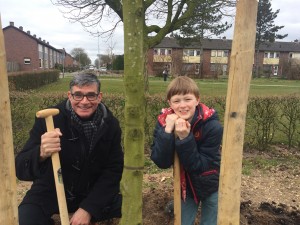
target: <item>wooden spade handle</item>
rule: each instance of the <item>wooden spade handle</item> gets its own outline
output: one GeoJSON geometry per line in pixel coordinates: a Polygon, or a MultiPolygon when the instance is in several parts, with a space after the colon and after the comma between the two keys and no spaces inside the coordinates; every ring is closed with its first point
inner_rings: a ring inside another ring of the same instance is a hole
{"type": "MultiPolygon", "coordinates": [[[[60,160],[58,152],[56,152],[51,155],[55,184],[58,202],[60,216],[61,222],[62,225],[69,225],[69,219],[66,201],[64,187],[62,176],[60,160]]],[[[45,118],[46,122],[47,131],[53,131],[54,129],[53,116],[58,114],[60,110],[56,109],[47,109],[36,112],[36,116],[39,118],[45,118]]]]}

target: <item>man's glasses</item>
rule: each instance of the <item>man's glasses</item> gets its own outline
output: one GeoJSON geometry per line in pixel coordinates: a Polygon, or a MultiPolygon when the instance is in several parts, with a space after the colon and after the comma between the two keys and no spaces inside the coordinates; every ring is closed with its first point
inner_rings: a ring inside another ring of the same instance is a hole
{"type": "Polygon", "coordinates": [[[85,95],[84,94],[75,92],[76,93],[71,93],[72,96],[75,101],[79,101],[83,100],[84,97],[86,97],[89,101],[93,101],[97,100],[99,94],[93,93],[89,93],[85,95]]]}

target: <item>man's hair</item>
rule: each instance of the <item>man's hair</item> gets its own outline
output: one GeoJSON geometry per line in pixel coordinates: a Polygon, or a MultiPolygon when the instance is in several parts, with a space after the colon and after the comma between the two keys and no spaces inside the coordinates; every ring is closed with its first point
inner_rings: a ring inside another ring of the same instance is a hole
{"type": "Polygon", "coordinates": [[[91,73],[85,73],[83,74],[76,74],[70,82],[70,91],[72,91],[72,87],[75,86],[81,87],[91,85],[96,83],[97,87],[98,94],[100,91],[101,84],[100,82],[96,75],[95,75],[91,73]]]}
{"type": "Polygon", "coordinates": [[[196,98],[199,98],[200,96],[199,88],[198,87],[194,80],[186,76],[180,76],[172,80],[168,86],[166,94],[167,96],[167,100],[170,100],[172,96],[180,94],[184,95],[187,94],[194,94],[196,98]]]}

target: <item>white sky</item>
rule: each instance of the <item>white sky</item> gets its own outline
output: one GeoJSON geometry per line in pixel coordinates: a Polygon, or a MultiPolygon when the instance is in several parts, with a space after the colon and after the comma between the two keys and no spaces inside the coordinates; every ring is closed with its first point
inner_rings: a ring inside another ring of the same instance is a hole
{"type": "MultiPolygon", "coordinates": [[[[40,37],[54,47],[60,49],[64,47],[69,54],[73,48],[81,47],[86,50],[93,63],[96,58],[98,53],[103,54],[107,54],[109,47],[113,45],[113,54],[123,54],[123,34],[122,36],[123,27],[119,26],[111,41],[106,38],[98,38],[92,36],[82,28],[81,24],[77,23],[72,23],[67,19],[63,15],[56,6],[52,5],[51,0],[29,0],[25,1],[19,0],[0,0],[0,11],[2,24],[2,28],[8,26],[10,22],[14,22],[16,27],[22,26],[25,32],[30,30],[31,34],[36,34],[37,37],[40,37]]],[[[278,32],[281,34],[288,34],[288,37],[281,41],[293,41],[296,39],[300,40],[300,17],[299,13],[300,5],[300,0],[271,0],[273,12],[280,8],[280,12],[274,24],[281,26],[281,25],[286,26],[278,32]]],[[[230,39],[232,38],[233,29],[232,29],[223,35],[230,39]]]]}

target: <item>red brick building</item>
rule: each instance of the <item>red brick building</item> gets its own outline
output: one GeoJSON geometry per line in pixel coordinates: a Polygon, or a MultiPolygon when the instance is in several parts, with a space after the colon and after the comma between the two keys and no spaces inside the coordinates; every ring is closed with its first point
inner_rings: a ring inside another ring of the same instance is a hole
{"type": "Polygon", "coordinates": [[[7,63],[7,67],[8,71],[29,71],[51,69],[55,68],[55,64],[64,64],[64,66],[75,65],[76,63],[73,58],[62,49],[57,49],[52,46],[47,42],[39,37],[39,38],[34,34],[32,35],[30,31],[25,32],[22,26],[18,27],[20,28],[15,27],[12,21],[9,26],[3,28],[4,39],[6,52],[7,63]],[[64,58],[64,52],[66,56],[64,58]]]}
{"type": "MultiPolygon", "coordinates": [[[[169,69],[169,73],[173,75],[187,75],[197,77],[215,77],[221,75],[228,75],[230,64],[230,59],[232,40],[224,38],[222,39],[206,39],[199,43],[193,43],[187,46],[181,46],[174,38],[166,37],[161,43],[148,51],[147,71],[149,75],[157,75],[162,74],[163,69],[166,67],[169,69]]],[[[300,44],[297,40],[294,42],[277,42],[260,45],[259,52],[253,55],[254,69],[257,65],[262,75],[271,76],[281,76],[285,66],[289,63],[293,65],[300,65],[300,44]]]]}

